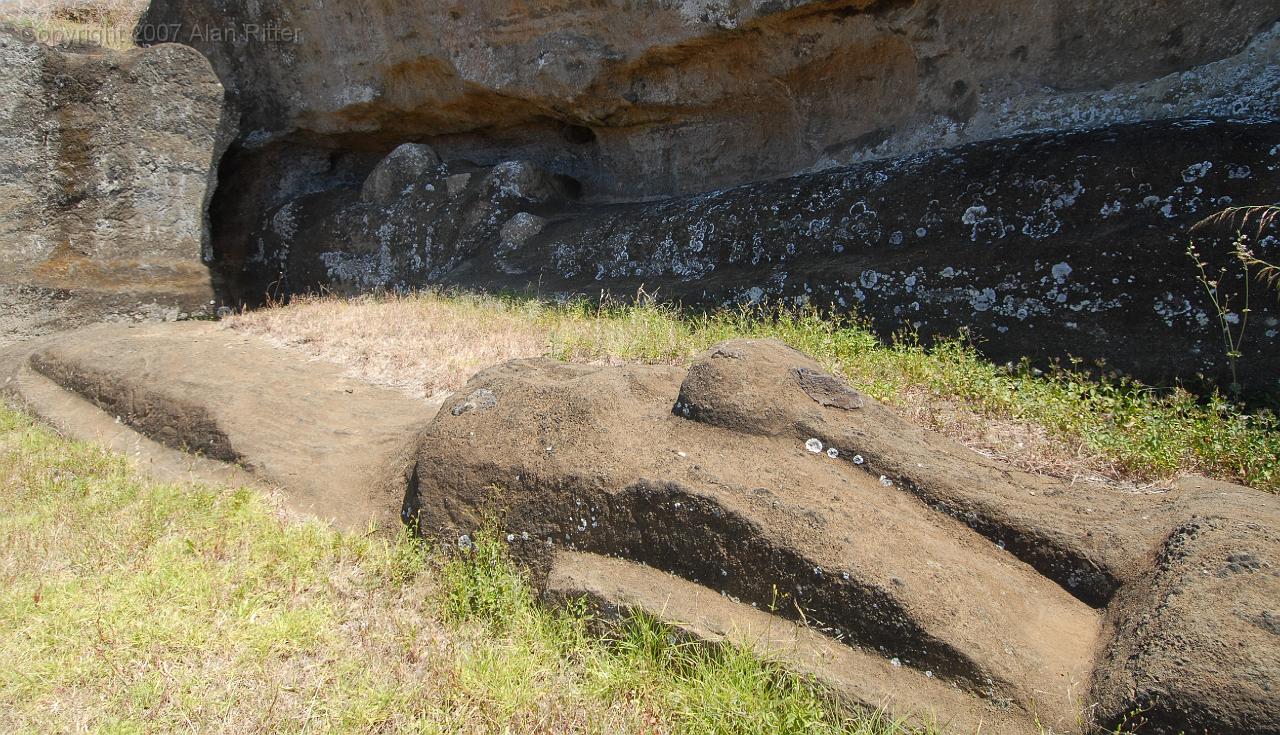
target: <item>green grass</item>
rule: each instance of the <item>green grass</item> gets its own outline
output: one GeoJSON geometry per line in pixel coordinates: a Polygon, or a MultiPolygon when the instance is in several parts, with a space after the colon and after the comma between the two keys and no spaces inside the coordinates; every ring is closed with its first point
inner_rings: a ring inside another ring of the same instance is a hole
{"type": "Polygon", "coordinates": [[[814,311],[740,309],[690,315],[660,304],[543,306],[509,299],[503,309],[527,310],[551,332],[551,354],[564,359],[619,359],[661,362],[683,361],[720,341],[738,337],[777,338],[810,355],[878,399],[901,405],[927,406],[931,400],[959,404],[964,420],[976,425],[986,418],[1024,422],[1043,428],[1065,456],[1045,463],[1054,466],[1072,458],[1088,457],[1116,474],[1141,479],[1164,479],[1179,473],[1201,473],[1275,492],[1280,490],[1280,423],[1270,411],[1248,412],[1217,394],[1205,399],[1183,389],[1156,390],[1130,380],[1099,379],[1067,369],[1044,374],[1024,366],[1011,369],[983,359],[971,346],[960,340],[944,341],[927,349],[909,335],[885,345],[856,319],[824,316],[814,311]]]}
{"type": "Polygon", "coordinates": [[[906,731],[881,717],[849,718],[815,685],[738,647],[709,648],[680,642],[653,620],[638,618],[598,635],[583,609],[545,609],[506,556],[504,545],[482,536],[471,554],[448,557],[430,553],[414,540],[338,532],[324,525],[285,518],[270,500],[250,490],[158,484],[144,480],[126,460],[55,435],[19,414],[0,408],[0,732],[86,731],[120,733],[202,730],[224,732],[525,732],[850,733],[882,735],[906,731]]]}

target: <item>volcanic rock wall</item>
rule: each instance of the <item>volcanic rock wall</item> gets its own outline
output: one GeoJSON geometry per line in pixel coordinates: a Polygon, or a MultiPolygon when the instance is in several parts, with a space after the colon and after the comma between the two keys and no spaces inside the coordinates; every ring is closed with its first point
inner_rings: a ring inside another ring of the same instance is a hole
{"type": "Polygon", "coordinates": [[[122,53],[96,49],[77,53],[33,43],[14,33],[0,30],[0,138],[4,146],[0,178],[0,284],[166,297],[206,304],[211,295],[209,273],[201,260],[208,243],[206,211],[216,180],[217,164],[234,134],[232,123],[225,114],[224,90],[205,59],[188,47],[170,45],[122,53]]]}
{"type": "MultiPolygon", "coordinates": [[[[421,2],[348,0],[320,5],[283,0],[155,0],[137,33],[189,43],[209,56],[237,106],[242,135],[223,162],[219,193],[212,207],[213,269],[225,299],[248,302],[320,287],[351,291],[445,284],[522,288],[537,284],[553,293],[632,292],[641,284],[690,303],[783,300],[864,312],[885,332],[908,327],[929,335],[969,330],[993,358],[1094,359],[1148,379],[1227,374],[1216,323],[1185,253],[1190,226],[1219,207],[1274,201],[1280,85],[1280,1],[1238,0],[1221,7],[1185,0],[1164,3],[997,0],[868,0],[760,2],[421,2]]],[[[1267,310],[1249,337],[1246,373],[1274,388],[1276,316],[1267,310]]]]}

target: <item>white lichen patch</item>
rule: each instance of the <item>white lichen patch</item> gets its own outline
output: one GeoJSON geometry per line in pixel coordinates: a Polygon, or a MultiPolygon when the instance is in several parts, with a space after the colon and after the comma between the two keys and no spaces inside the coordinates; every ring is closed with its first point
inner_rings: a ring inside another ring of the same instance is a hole
{"type": "Polygon", "coordinates": [[[1155,298],[1154,309],[1168,327],[1173,327],[1176,319],[1190,315],[1194,320],[1194,307],[1188,299],[1171,293],[1167,293],[1160,297],[1155,298]]]}
{"type": "Polygon", "coordinates": [[[983,205],[976,205],[968,208],[962,216],[961,223],[967,225],[976,225],[985,217],[988,211],[987,207],[983,205]]]}
{"type": "Polygon", "coordinates": [[[297,231],[296,208],[296,202],[291,202],[280,208],[272,218],[271,223],[272,230],[284,240],[288,242],[292,241],[296,235],[297,231]]]}
{"type": "Polygon", "coordinates": [[[1204,161],[1190,166],[1185,169],[1182,174],[1182,178],[1184,182],[1191,183],[1196,181],[1207,175],[1213,167],[1213,162],[1209,161],[1204,161]]]}
{"type": "Polygon", "coordinates": [[[995,306],[998,296],[995,290],[989,287],[979,291],[975,289],[971,291],[971,297],[970,302],[974,311],[981,312],[989,311],[995,306]]]}

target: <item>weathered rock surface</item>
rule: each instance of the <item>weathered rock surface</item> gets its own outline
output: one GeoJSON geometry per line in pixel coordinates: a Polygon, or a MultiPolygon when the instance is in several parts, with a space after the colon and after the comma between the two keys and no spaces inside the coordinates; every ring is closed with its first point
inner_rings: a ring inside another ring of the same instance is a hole
{"type": "MultiPolygon", "coordinates": [[[[552,213],[565,209],[573,183],[525,162],[509,162],[488,169],[465,163],[441,164],[428,147],[402,146],[382,162],[358,191],[340,188],[307,194],[270,212],[253,254],[232,282],[261,284],[265,276],[286,294],[326,287],[345,294],[409,284],[408,278],[419,284],[438,283],[479,268],[508,274],[510,267],[522,261],[522,245],[542,230],[533,212],[552,213]]],[[[521,278],[529,270],[520,265],[514,275],[521,278]]]]}
{"type": "Polygon", "coordinates": [[[453,543],[497,516],[512,546],[556,597],[586,595],[610,610],[644,609],[699,637],[751,639],[751,631],[776,630],[755,643],[819,674],[855,702],[877,707],[886,689],[898,694],[890,707],[902,714],[944,710],[956,732],[1031,732],[1039,724],[1061,733],[1115,725],[1136,708],[1157,732],[1271,733],[1280,730],[1280,642],[1275,634],[1280,516],[1278,498],[1241,487],[1190,481],[1156,494],[1136,494],[1019,473],[915,427],[823,372],[808,358],[777,343],[741,341],[722,344],[690,368],[571,366],[544,360],[519,361],[484,371],[445,405],[423,436],[403,512],[426,535],[453,543]],[[810,625],[804,630],[759,621],[763,610],[810,625]]]}
{"type": "Polygon", "coordinates": [[[0,29],[0,272],[0,284],[56,291],[92,292],[181,305],[189,310],[211,299],[210,276],[202,258],[209,244],[205,213],[215,187],[217,164],[235,131],[225,108],[224,90],[207,61],[190,48],[175,44],[121,53],[97,49],[74,52],[31,43],[17,34],[0,29]]]}
{"type": "MultiPolygon", "coordinates": [[[[348,167],[345,181],[336,171],[325,189],[280,202],[259,219],[225,229],[219,267],[246,299],[271,288],[299,292],[321,288],[345,292],[442,284],[520,289],[535,283],[544,294],[634,295],[639,287],[692,305],[771,301],[861,312],[884,334],[911,327],[925,337],[970,332],[987,355],[999,360],[1105,360],[1108,366],[1156,382],[1197,376],[1229,379],[1219,322],[1186,252],[1194,223],[1231,204],[1271,201],[1280,187],[1280,124],[1231,121],[1183,121],[1007,139],[650,203],[591,205],[575,199],[572,185],[524,161],[489,168],[440,159],[423,145],[400,148],[363,181],[348,167]]],[[[1255,287],[1251,329],[1241,361],[1240,381],[1257,390],[1280,390],[1280,308],[1255,287]]],[[[1243,273],[1236,264],[1223,284],[1240,316],[1243,273]]],[[[1280,258],[1280,231],[1254,241],[1258,253],[1273,262],[1280,258]]],[[[1229,236],[1201,247],[1214,264],[1228,262],[1229,236]]]]}
{"type": "Polygon", "coordinates": [[[1107,616],[1112,639],[1100,662],[1094,692],[1099,702],[1099,719],[1116,723],[1135,711],[1128,719],[1143,732],[1165,733],[1196,732],[1280,732],[1277,702],[1280,697],[1280,610],[1280,572],[1275,551],[1280,547],[1280,518],[1274,503],[1256,504],[1256,495],[1231,486],[1203,481],[1183,483],[1190,515],[1158,546],[1154,570],[1121,591],[1107,616]],[[1230,686],[1230,696],[1223,696],[1222,686],[1230,686]]]}
{"type": "Polygon", "coordinates": [[[939,731],[952,733],[1025,732],[1025,722],[999,705],[976,702],[970,693],[925,671],[895,663],[878,653],[842,643],[810,627],[778,618],[756,605],[748,604],[714,590],[642,564],[589,553],[567,551],[556,554],[547,580],[545,596],[551,603],[586,598],[609,619],[620,619],[639,612],[667,622],[678,632],[694,640],[717,643],[726,641],[755,650],[760,655],[783,663],[830,686],[837,697],[856,707],[915,713],[919,722],[937,723],[939,731]]]}
{"type": "Polygon", "coordinates": [[[463,157],[491,165],[517,157],[578,179],[595,192],[633,196],[686,193],[793,173],[807,167],[906,153],[1035,130],[1082,127],[1187,116],[1275,116],[1280,93],[1276,0],[1239,0],[1226,7],[1188,0],[1159,3],[1046,0],[837,0],[523,3],[506,0],[462,4],[437,0],[307,3],[294,0],[156,0],[139,28],[140,39],[187,42],[208,56],[239,102],[246,148],[282,141],[306,141],[385,153],[405,141],[430,142],[448,158],[463,157]]]}
{"type": "MultiPolygon", "coordinates": [[[[195,455],[222,469],[191,468],[198,477],[221,479],[228,464],[247,471],[269,486],[282,488],[289,508],[362,530],[372,523],[395,527],[417,432],[430,420],[437,407],[345,376],[336,366],[302,360],[257,338],[241,336],[208,321],[177,324],[93,327],[10,348],[0,359],[0,394],[8,394],[29,410],[73,434],[107,441],[122,449],[120,434],[126,427],[168,449],[195,455]],[[82,405],[85,400],[109,416],[105,430],[82,405]]],[[[170,466],[175,464],[167,453],[152,451],[147,454],[170,466]]]]}
{"type": "Polygon", "coordinates": [[[9,284],[0,282],[0,348],[24,341],[103,322],[117,323],[174,322],[205,314],[211,305],[206,300],[193,304],[195,294],[174,298],[163,293],[125,293],[44,288],[26,283],[9,284]]]}

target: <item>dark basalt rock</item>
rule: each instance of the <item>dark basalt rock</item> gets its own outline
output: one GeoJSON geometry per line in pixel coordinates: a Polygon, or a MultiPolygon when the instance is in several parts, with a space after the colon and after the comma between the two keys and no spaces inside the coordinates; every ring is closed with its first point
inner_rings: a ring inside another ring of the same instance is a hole
{"type": "MultiPolygon", "coordinates": [[[[1280,188],[1280,123],[1189,120],[1082,132],[1029,135],[654,202],[594,205],[576,200],[573,184],[525,162],[487,168],[454,161],[426,167],[416,181],[390,191],[377,180],[365,185],[356,165],[328,186],[272,207],[260,220],[222,230],[223,259],[217,266],[248,295],[265,289],[264,273],[293,293],[322,288],[344,292],[450,285],[504,289],[536,288],[545,295],[633,296],[639,288],[689,305],[778,302],[863,314],[882,334],[910,328],[925,338],[968,332],[991,359],[1015,361],[1027,356],[1039,363],[1078,358],[1155,382],[1193,378],[1228,379],[1220,326],[1186,253],[1192,225],[1226,206],[1271,202],[1280,188]],[[361,186],[395,194],[390,201],[359,195],[361,186]]],[[[1256,288],[1239,380],[1258,391],[1280,388],[1280,309],[1256,288]]],[[[1222,283],[1234,297],[1231,320],[1243,313],[1238,264],[1222,283]]],[[[1228,241],[1201,243],[1213,266],[1230,264],[1228,241]]],[[[1278,233],[1266,233],[1253,245],[1263,258],[1280,259],[1278,233]]]]}
{"type": "Polygon", "coordinates": [[[808,369],[799,368],[793,371],[798,383],[808,396],[824,407],[832,407],[847,410],[861,409],[864,405],[863,396],[832,375],[808,369]]]}

